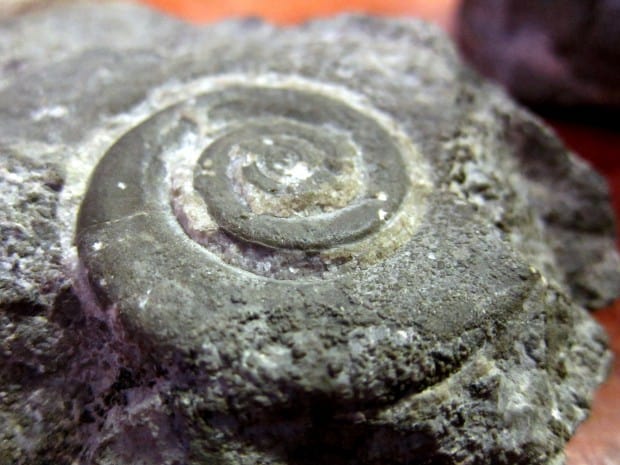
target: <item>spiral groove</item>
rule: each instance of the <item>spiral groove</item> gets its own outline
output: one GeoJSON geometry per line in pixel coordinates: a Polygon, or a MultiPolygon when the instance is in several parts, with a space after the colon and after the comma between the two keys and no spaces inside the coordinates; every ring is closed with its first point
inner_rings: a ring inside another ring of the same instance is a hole
{"type": "Polygon", "coordinates": [[[320,277],[334,270],[339,271],[388,256],[408,238],[423,202],[412,181],[412,171],[417,155],[407,141],[373,113],[350,103],[342,95],[314,89],[235,84],[220,87],[163,110],[129,132],[110,149],[99,166],[134,173],[138,183],[131,199],[144,198],[144,202],[131,212],[119,207],[132,189],[120,190],[113,185],[104,193],[115,206],[103,208],[95,198],[89,215],[81,214],[80,227],[154,208],[160,210],[162,204],[172,205],[172,213],[187,235],[204,247],[210,257],[254,274],[279,279],[298,279],[304,277],[320,277]],[[112,217],[98,218],[104,212],[113,212],[112,217]]]}

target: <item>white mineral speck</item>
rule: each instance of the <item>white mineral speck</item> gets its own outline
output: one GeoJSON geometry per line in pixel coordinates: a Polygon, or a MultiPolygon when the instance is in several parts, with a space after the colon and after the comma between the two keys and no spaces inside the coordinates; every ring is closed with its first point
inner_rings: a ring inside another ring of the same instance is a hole
{"type": "Polygon", "coordinates": [[[377,199],[381,201],[386,201],[388,199],[388,195],[384,192],[379,192],[377,195],[377,199]]]}
{"type": "Polygon", "coordinates": [[[309,168],[307,164],[303,162],[297,162],[293,167],[289,168],[285,168],[285,174],[290,177],[296,180],[302,181],[312,176],[312,172],[309,168]]]}
{"type": "Polygon", "coordinates": [[[395,334],[399,339],[403,341],[407,341],[409,338],[407,331],[401,330],[397,330],[395,333],[395,334]]]}
{"type": "Polygon", "coordinates": [[[258,262],[256,265],[257,269],[260,271],[267,272],[271,270],[271,263],[269,262],[258,262]]]}
{"type": "Polygon", "coordinates": [[[145,295],[140,299],[139,303],[139,307],[140,309],[144,309],[146,306],[149,300],[152,289],[148,289],[145,295]]]}
{"type": "Polygon", "coordinates": [[[63,117],[67,115],[68,111],[67,107],[58,105],[59,106],[45,107],[40,109],[32,113],[31,116],[34,121],[40,121],[44,119],[58,119],[63,117]]]}
{"type": "Polygon", "coordinates": [[[266,145],[273,145],[274,143],[275,142],[271,139],[269,138],[263,138],[262,141],[263,144],[266,145]]]}
{"type": "Polygon", "coordinates": [[[378,215],[380,219],[380,220],[384,221],[387,216],[387,212],[385,210],[381,209],[379,210],[378,211],[378,215]]]}
{"type": "Polygon", "coordinates": [[[431,252],[427,255],[428,259],[432,260],[436,260],[436,255],[433,253],[431,252]]]}
{"type": "Polygon", "coordinates": [[[100,241],[93,243],[93,245],[92,247],[94,251],[98,251],[102,249],[103,245],[100,241]]]}
{"type": "Polygon", "coordinates": [[[117,185],[118,188],[122,190],[125,190],[127,186],[124,182],[118,182],[117,185]]]}

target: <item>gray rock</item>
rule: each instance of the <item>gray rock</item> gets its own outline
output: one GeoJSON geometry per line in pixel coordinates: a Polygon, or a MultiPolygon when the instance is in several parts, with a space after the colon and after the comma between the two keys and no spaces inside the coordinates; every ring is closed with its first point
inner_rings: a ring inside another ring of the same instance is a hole
{"type": "Polygon", "coordinates": [[[61,2],[66,2],[72,0],[4,0],[0,6],[0,18],[12,16],[35,10],[35,9],[49,7],[53,3],[59,4],[61,2]]]}
{"type": "Polygon", "coordinates": [[[346,16],[281,30],[256,21],[231,21],[198,29],[132,5],[66,6],[1,23],[0,27],[0,187],[5,201],[0,206],[0,421],[0,464],[401,464],[561,464],[563,446],[587,412],[593,390],[605,377],[611,358],[604,334],[584,308],[601,306],[619,295],[620,265],[614,246],[614,222],[603,179],[567,151],[542,123],[462,65],[449,41],[431,26],[415,21],[346,16]]]}
{"type": "Polygon", "coordinates": [[[470,61],[486,75],[500,82],[507,87],[514,96],[528,103],[543,106],[578,107],[582,113],[585,107],[592,107],[598,110],[607,109],[618,112],[620,108],[620,91],[617,84],[620,79],[620,0],[599,0],[587,2],[580,0],[554,0],[541,2],[536,0],[466,0],[461,3],[458,24],[459,42],[463,51],[470,61]]]}

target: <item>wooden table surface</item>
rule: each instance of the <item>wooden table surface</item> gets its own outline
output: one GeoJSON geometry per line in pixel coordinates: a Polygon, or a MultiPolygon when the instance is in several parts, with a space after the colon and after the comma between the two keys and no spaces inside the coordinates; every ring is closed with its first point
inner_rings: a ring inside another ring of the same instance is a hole
{"type": "MultiPolygon", "coordinates": [[[[453,17],[458,4],[457,0],[284,0],[229,0],[222,2],[211,0],[138,0],[169,13],[193,22],[209,22],[229,17],[256,16],[278,24],[292,24],[312,18],[331,15],[339,12],[352,11],[383,15],[416,16],[436,22],[449,31],[453,29],[453,17]]],[[[567,465],[620,465],[620,300],[613,306],[595,313],[595,317],[606,329],[610,337],[610,343],[616,355],[613,371],[606,383],[600,388],[595,397],[591,417],[581,425],[567,448],[567,465]]],[[[579,125],[550,121],[567,145],[577,153],[591,162],[609,181],[617,214],[620,219],[620,133],[579,125]]]]}

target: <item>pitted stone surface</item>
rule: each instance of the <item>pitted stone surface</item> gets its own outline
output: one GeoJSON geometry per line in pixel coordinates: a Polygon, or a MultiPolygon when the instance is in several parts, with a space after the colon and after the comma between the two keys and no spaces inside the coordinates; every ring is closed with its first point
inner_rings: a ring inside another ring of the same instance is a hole
{"type": "Polygon", "coordinates": [[[542,124],[462,65],[448,40],[431,26],[415,21],[346,16],[281,30],[256,21],[234,21],[198,28],[134,6],[109,4],[65,7],[3,22],[0,30],[0,138],[1,240],[0,245],[0,421],[0,458],[10,464],[320,464],[558,464],[564,444],[587,413],[592,391],[604,378],[610,357],[603,334],[584,308],[602,306],[619,294],[620,266],[614,247],[614,222],[603,180],[562,146],[542,124]]]}

